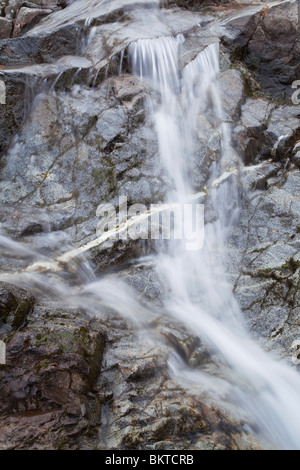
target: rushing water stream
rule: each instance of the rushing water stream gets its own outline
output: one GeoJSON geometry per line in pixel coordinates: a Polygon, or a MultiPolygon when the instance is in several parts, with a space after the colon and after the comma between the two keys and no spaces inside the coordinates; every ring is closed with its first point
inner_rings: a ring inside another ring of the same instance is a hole
{"type": "MultiPolygon", "coordinates": [[[[157,268],[164,271],[173,296],[167,307],[170,313],[188,325],[217,350],[224,361],[230,365],[229,380],[234,379],[233,393],[269,440],[284,448],[298,448],[300,436],[298,397],[299,378],[297,374],[280,364],[275,363],[250,340],[244,326],[241,313],[226,282],[221,260],[225,250],[224,239],[229,228],[234,223],[238,206],[237,178],[234,170],[238,170],[240,162],[230,160],[230,130],[224,121],[221,100],[217,80],[219,69],[218,44],[212,44],[199,54],[195,60],[185,67],[180,78],[177,61],[179,44],[182,37],[138,41],[131,45],[133,72],[141,78],[151,82],[161,95],[161,103],[152,103],[151,108],[156,125],[160,147],[161,158],[173,178],[176,190],[169,196],[183,203],[192,188],[185,172],[190,156],[189,150],[192,139],[192,127],[198,112],[208,112],[209,98],[219,124],[222,140],[222,155],[220,161],[211,169],[211,182],[215,181],[230,163],[232,177],[228,177],[222,184],[210,187],[212,202],[218,215],[217,221],[206,226],[204,248],[198,252],[188,252],[182,244],[172,254],[158,256],[157,268]],[[216,266],[215,253],[219,254],[216,266]]],[[[172,363],[173,374],[183,377],[182,367],[172,363]]],[[[201,384],[202,376],[193,373],[193,380],[201,384]]],[[[216,387],[221,387],[218,381],[216,387]]]]}
{"type": "MultiPolygon", "coordinates": [[[[197,208],[197,199],[191,176],[191,165],[194,149],[194,137],[202,115],[209,116],[219,132],[222,150],[219,161],[211,165],[206,203],[215,216],[206,223],[203,238],[201,213],[196,226],[199,237],[194,240],[190,238],[169,242],[169,251],[163,250],[155,256],[155,268],[162,280],[162,288],[170,293],[164,307],[166,312],[186,325],[210,348],[218,354],[220,374],[216,377],[188,367],[174,354],[169,357],[170,374],[185,386],[191,383],[201,390],[205,389],[212,395],[225,399],[228,394],[267,448],[300,449],[300,379],[298,374],[287,366],[276,361],[256,345],[251,339],[227,278],[225,265],[226,253],[226,238],[239,216],[239,173],[242,163],[231,147],[230,126],[226,121],[218,82],[219,68],[219,44],[215,42],[209,45],[180,71],[177,52],[185,39],[181,33],[175,37],[166,35],[149,39],[139,39],[130,44],[129,55],[133,74],[150,86],[154,91],[145,104],[156,129],[161,161],[173,183],[166,202],[182,206],[195,197],[184,223],[190,227],[197,208]]],[[[15,259],[12,263],[13,268],[0,278],[26,287],[61,304],[86,308],[95,315],[103,305],[114,309],[138,325],[148,316],[151,308],[137,303],[135,292],[120,282],[110,279],[97,279],[81,251],[68,245],[68,239],[61,233],[36,236],[36,247],[31,247],[9,239],[4,234],[0,236],[0,245],[7,257],[10,253],[15,259]],[[47,254],[37,246],[47,248],[47,254]],[[62,269],[62,260],[67,269],[62,269]]]]}

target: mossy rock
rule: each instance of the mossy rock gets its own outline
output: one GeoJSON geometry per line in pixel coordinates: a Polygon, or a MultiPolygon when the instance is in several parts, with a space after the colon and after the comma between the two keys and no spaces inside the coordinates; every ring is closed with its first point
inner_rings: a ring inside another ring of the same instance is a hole
{"type": "Polygon", "coordinates": [[[24,289],[15,286],[4,282],[0,282],[0,319],[5,323],[9,324],[13,329],[17,329],[27,322],[25,321],[33,308],[34,303],[34,299],[32,295],[24,289]]]}

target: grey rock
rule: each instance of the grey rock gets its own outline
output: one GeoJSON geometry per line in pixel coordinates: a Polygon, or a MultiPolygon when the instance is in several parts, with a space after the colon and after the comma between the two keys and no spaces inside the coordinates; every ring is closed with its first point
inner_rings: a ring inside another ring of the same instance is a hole
{"type": "Polygon", "coordinates": [[[36,307],[28,319],[28,328],[17,332],[6,339],[7,343],[7,366],[0,366],[1,386],[1,428],[0,449],[25,448],[36,449],[70,449],[78,447],[78,435],[83,441],[85,435],[91,436],[96,434],[96,426],[100,425],[101,409],[101,402],[94,389],[101,365],[106,338],[105,329],[96,320],[90,320],[80,312],[43,307],[36,307]]]}
{"type": "MultiPolygon", "coordinates": [[[[41,92],[51,88],[61,88],[63,83],[64,87],[71,86],[77,81],[81,82],[88,73],[89,68],[91,64],[87,59],[70,56],[60,58],[55,64],[45,64],[17,69],[12,68],[8,70],[0,70],[0,78],[5,84],[5,105],[0,107],[0,121],[1,125],[0,130],[1,141],[0,146],[0,158],[25,118],[27,118],[33,103],[35,97],[41,92]]],[[[2,162],[2,166],[5,165],[5,158],[2,162]]]]}
{"type": "Polygon", "coordinates": [[[15,18],[17,13],[21,6],[22,2],[22,0],[9,0],[8,6],[5,9],[5,13],[7,18],[10,19],[10,20],[15,18]]]}
{"type": "MultiPolygon", "coordinates": [[[[125,328],[120,336],[120,318],[111,316],[109,322],[109,343],[104,359],[104,366],[98,385],[104,397],[108,397],[106,405],[103,410],[103,427],[99,445],[99,449],[143,449],[147,450],[170,449],[184,450],[191,447],[197,450],[217,448],[244,449],[260,448],[249,436],[240,429],[237,420],[229,422],[225,411],[219,410],[216,414],[214,405],[205,405],[192,389],[184,390],[168,377],[166,365],[168,350],[163,342],[159,347],[157,335],[153,330],[135,333],[125,328]],[[227,429],[226,438],[218,431],[224,424],[227,429]],[[157,345],[153,352],[153,342],[157,345]]],[[[160,334],[169,337],[171,343],[176,343],[184,354],[190,354],[190,348],[195,349],[193,336],[170,323],[162,319],[155,322],[155,326],[164,324],[160,334]]]]}
{"type": "Polygon", "coordinates": [[[16,18],[13,33],[13,37],[16,37],[20,35],[30,28],[35,24],[40,21],[41,17],[49,14],[53,11],[48,9],[30,8],[23,6],[19,11],[16,18]]]}
{"type": "MultiPolygon", "coordinates": [[[[159,160],[155,131],[145,112],[145,99],[151,90],[130,74],[127,53],[128,43],[139,37],[153,37],[184,32],[186,39],[179,52],[181,69],[222,33],[224,41],[233,40],[231,49],[244,63],[230,63],[228,49],[222,50],[224,67],[220,75],[226,120],[234,129],[235,143],[246,165],[241,171],[239,180],[244,196],[240,217],[228,243],[229,252],[227,274],[252,334],[289,361],[289,347],[299,333],[299,171],[297,166],[299,121],[297,108],[257,98],[255,76],[266,91],[277,94],[295,69],[293,53],[297,50],[293,1],[265,9],[260,4],[249,8],[249,15],[230,21],[231,9],[222,11],[226,18],[225,25],[214,27],[214,14],[191,12],[177,8],[164,13],[167,22],[150,33],[130,20],[131,8],[137,3],[141,16],[156,14],[154,9],[142,10],[148,2],[118,1],[96,3],[89,0],[80,0],[68,6],[67,10],[53,13],[20,37],[0,42],[0,63],[10,67],[0,71],[0,79],[6,81],[7,103],[1,110],[0,220],[6,233],[56,260],[59,255],[95,238],[98,219],[96,212],[99,203],[109,203],[117,208],[119,195],[126,195],[129,203],[149,204],[162,201],[171,183],[165,176],[159,160]],[[269,82],[276,63],[280,69],[274,84],[269,82]],[[277,37],[274,32],[281,24],[285,33],[277,37]],[[277,59],[273,53],[272,42],[280,48],[277,59]],[[281,74],[284,62],[288,69],[281,74]],[[265,66],[266,77],[260,76],[265,66]]],[[[146,321],[138,332],[126,321],[112,310],[98,308],[94,319],[86,312],[33,300],[32,294],[15,286],[0,283],[0,338],[6,341],[9,367],[0,366],[1,412],[0,449],[20,449],[251,449],[260,447],[244,428],[234,405],[217,402],[192,387],[187,390],[170,377],[169,360],[175,352],[191,368],[220,376],[215,354],[190,330],[164,313],[163,306],[169,295],[149,258],[133,261],[156,250],[155,244],[136,241],[109,241],[86,252],[94,264],[96,274],[125,281],[148,308],[146,321]]],[[[195,192],[208,183],[210,165],[217,160],[221,150],[221,141],[214,116],[208,113],[197,117],[195,142],[188,170],[192,175],[195,192]]],[[[51,295],[51,279],[63,270],[68,282],[75,283],[86,266],[80,257],[66,265],[61,262],[47,279],[47,293],[51,295]]],[[[11,258],[6,251],[1,258],[1,271],[21,271],[38,257],[33,254],[11,258]]],[[[226,162],[227,166],[238,157],[233,149],[226,162]]],[[[193,2],[192,8],[198,8],[200,2],[193,2]]]]}
{"type": "Polygon", "coordinates": [[[230,22],[224,34],[224,40],[233,51],[233,57],[238,58],[242,57],[249,68],[254,71],[264,90],[275,97],[288,99],[292,94],[291,86],[297,75],[299,43],[298,4],[297,0],[292,0],[287,2],[271,4],[266,6],[262,6],[256,14],[243,15],[230,22]]]}
{"type": "Polygon", "coordinates": [[[245,164],[258,163],[261,159],[266,159],[270,157],[270,145],[262,140],[262,134],[267,129],[271,111],[274,109],[275,105],[264,99],[256,99],[248,98],[241,108],[241,117],[236,128],[234,130],[233,137],[238,147],[239,152],[243,155],[245,164]]]}
{"type": "Polygon", "coordinates": [[[0,316],[1,322],[11,326],[12,328],[16,329],[22,326],[24,326],[27,321],[27,318],[33,308],[34,303],[34,299],[32,295],[24,289],[18,288],[13,285],[1,282],[0,285],[0,316]]]}
{"type": "Polygon", "coordinates": [[[290,156],[291,152],[300,135],[300,123],[299,112],[296,106],[288,106],[286,107],[280,107],[272,112],[268,128],[265,133],[267,139],[270,143],[270,146],[273,145],[272,154],[276,160],[283,156],[290,156]]]}
{"type": "Polygon", "coordinates": [[[266,100],[260,99],[248,99],[242,107],[242,114],[237,126],[234,130],[233,135],[239,150],[243,155],[246,164],[255,164],[262,160],[271,158],[277,161],[285,161],[291,156],[293,148],[298,139],[300,128],[299,112],[296,106],[280,106],[276,108],[275,105],[266,100]]]}
{"type": "Polygon", "coordinates": [[[300,151],[296,153],[295,153],[292,158],[293,163],[299,168],[300,168],[300,151]]]}
{"type": "Polygon", "coordinates": [[[222,93],[222,98],[223,102],[224,110],[226,114],[225,119],[228,121],[235,121],[239,115],[242,103],[244,101],[245,97],[244,83],[242,75],[238,70],[230,69],[221,73],[220,82],[222,93]]]}
{"type": "MultiPolygon", "coordinates": [[[[299,197],[299,170],[293,170],[286,176],[280,171],[268,180],[270,184],[267,191],[252,193],[243,211],[238,225],[232,238],[233,245],[239,249],[232,250],[232,259],[239,263],[240,269],[236,274],[234,285],[237,298],[244,311],[249,327],[257,337],[264,339],[266,347],[275,351],[280,355],[285,357],[291,365],[290,346],[297,337],[299,300],[298,292],[300,279],[299,274],[299,197]]],[[[246,171],[251,174],[251,166],[246,171]]],[[[270,171],[273,165],[268,163],[270,171]]]]}

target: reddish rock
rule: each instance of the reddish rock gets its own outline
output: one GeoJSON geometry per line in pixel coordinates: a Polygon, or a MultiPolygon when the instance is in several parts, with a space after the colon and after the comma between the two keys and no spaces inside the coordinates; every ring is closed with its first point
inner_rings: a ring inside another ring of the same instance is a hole
{"type": "Polygon", "coordinates": [[[297,79],[300,70],[299,65],[300,37],[299,33],[300,29],[298,12],[299,2],[294,0],[288,2],[284,2],[273,4],[263,8],[254,15],[243,16],[235,19],[228,24],[227,32],[223,40],[233,52],[234,58],[241,58],[253,73],[265,92],[278,99],[288,99],[292,94],[293,90],[291,86],[293,82],[297,79]]]}
{"type": "Polygon", "coordinates": [[[38,22],[42,17],[52,13],[52,10],[49,9],[31,8],[22,7],[19,11],[16,20],[13,33],[13,37],[19,36],[21,32],[27,28],[34,26],[34,24],[38,22]]]}
{"type": "Polygon", "coordinates": [[[0,17],[0,39],[6,39],[10,37],[12,29],[12,21],[5,18],[0,17]]]}

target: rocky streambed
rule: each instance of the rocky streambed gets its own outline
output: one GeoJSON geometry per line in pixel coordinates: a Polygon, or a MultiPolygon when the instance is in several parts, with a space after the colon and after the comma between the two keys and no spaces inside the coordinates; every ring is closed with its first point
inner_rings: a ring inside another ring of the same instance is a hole
{"type": "MultiPolygon", "coordinates": [[[[5,98],[0,105],[0,245],[0,339],[6,343],[6,364],[0,365],[0,449],[261,449],[269,446],[230,396],[215,397],[205,388],[189,387],[188,391],[172,374],[170,356],[194,370],[222,378],[226,366],[220,363],[215,350],[185,324],[166,315],[163,303],[169,292],[154,268],[157,245],[147,240],[107,240],[95,243],[99,203],[109,203],[117,207],[120,196],[127,197],[128,204],[157,204],[164,201],[172,182],[161,164],[156,133],[144,100],[156,92],[132,74],[128,47],[137,40],[182,34],[184,39],[178,50],[180,71],[209,45],[219,41],[221,69],[219,79],[226,121],[231,126],[233,151],[242,158],[239,173],[240,215],[226,242],[226,276],[252,336],[277,359],[298,371],[295,341],[300,340],[299,294],[300,248],[300,110],[294,83],[300,79],[299,61],[300,53],[299,4],[296,0],[276,2],[227,3],[169,1],[157,6],[156,2],[80,0],[59,6],[50,1],[1,2],[0,32],[0,82],[5,84],[5,98]],[[107,296],[107,302],[96,302],[93,289],[80,297],[91,266],[107,296]],[[130,318],[131,311],[140,313],[142,320],[138,328],[130,318]],[[63,256],[82,246],[87,247],[79,256],[63,256]],[[127,283],[128,291],[123,293],[120,281],[127,283]]],[[[220,136],[210,115],[200,116],[188,169],[195,193],[202,193],[203,203],[209,192],[210,169],[221,153],[220,136]]],[[[229,162],[226,171],[229,178],[232,170],[229,162]]]]}

